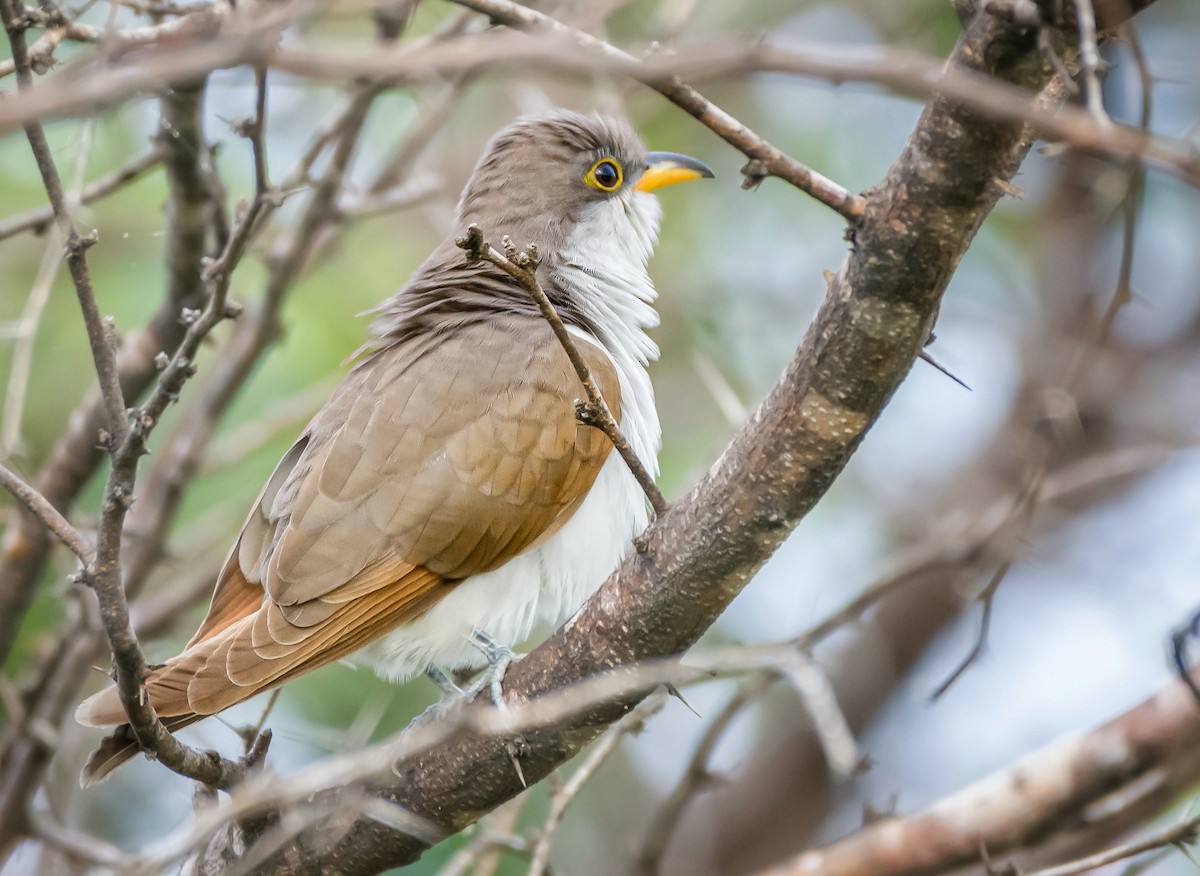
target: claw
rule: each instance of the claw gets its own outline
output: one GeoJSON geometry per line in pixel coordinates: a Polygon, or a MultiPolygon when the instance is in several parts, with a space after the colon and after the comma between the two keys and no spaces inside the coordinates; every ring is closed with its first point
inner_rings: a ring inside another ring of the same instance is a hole
{"type": "Polygon", "coordinates": [[[518,656],[508,647],[500,644],[484,631],[477,628],[472,631],[470,642],[484,653],[488,667],[464,692],[467,698],[473,700],[483,689],[487,689],[495,705],[502,710],[507,708],[503,698],[502,683],[508,669],[518,656]]]}
{"type": "Polygon", "coordinates": [[[426,677],[438,686],[441,692],[443,700],[464,697],[464,692],[456,683],[451,676],[441,669],[435,666],[431,666],[425,672],[426,677]]]}
{"type": "Polygon", "coordinates": [[[469,700],[466,692],[458,686],[446,672],[437,667],[429,667],[424,674],[439,687],[441,694],[439,700],[428,707],[414,720],[414,724],[418,723],[422,724],[436,722],[444,718],[460,703],[469,700]]]}

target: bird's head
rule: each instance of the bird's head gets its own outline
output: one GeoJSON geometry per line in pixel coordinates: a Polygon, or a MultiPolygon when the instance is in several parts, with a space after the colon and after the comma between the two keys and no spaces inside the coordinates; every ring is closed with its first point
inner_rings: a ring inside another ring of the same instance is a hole
{"type": "Polygon", "coordinates": [[[459,206],[458,235],[474,222],[492,239],[507,233],[519,247],[534,243],[543,254],[617,245],[644,264],[657,233],[659,207],[651,192],[673,183],[714,176],[711,170],[700,161],[677,153],[648,152],[628,124],[608,117],[561,111],[546,115],[520,119],[494,135],[465,188],[459,206]]]}

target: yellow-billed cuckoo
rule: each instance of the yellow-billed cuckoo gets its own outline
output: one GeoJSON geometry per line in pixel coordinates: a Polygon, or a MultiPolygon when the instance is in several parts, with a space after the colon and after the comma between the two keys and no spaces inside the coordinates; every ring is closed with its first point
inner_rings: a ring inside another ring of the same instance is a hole
{"type": "MultiPolygon", "coordinates": [[[[182,653],[153,670],[145,685],[152,705],[172,731],[349,654],[396,682],[421,672],[477,667],[529,635],[537,621],[558,624],[576,611],[618,562],[648,520],[644,494],[603,433],[578,421],[575,403],[584,393],[566,354],[526,291],[501,270],[485,262],[469,263],[455,241],[472,224],[522,245],[535,244],[542,258],[536,276],[561,316],[635,453],[654,472],[661,433],[646,365],[658,352],[644,331],[656,325],[655,291],[646,269],[661,213],[653,189],[713,174],[702,162],[674,153],[648,153],[628,126],[612,119],[561,112],[518,121],[495,135],[463,191],[453,231],[398,293],[380,305],[361,358],[279,464],[261,493],[219,574],[208,615],[182,653]]],[[[76,718],[85,725],[119,725],[84,769],[85,783],[97,782],[138,751],[114,686],[81,703],[76,718]]]]}

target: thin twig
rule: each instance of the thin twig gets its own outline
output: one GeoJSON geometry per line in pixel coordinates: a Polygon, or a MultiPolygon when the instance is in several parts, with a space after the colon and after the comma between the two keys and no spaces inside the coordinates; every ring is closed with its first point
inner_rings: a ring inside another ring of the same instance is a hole
{"type": "Polygon", "coordinates": [[[1094,116],[1099,124],[1106,126],[1112,123],[1104,107],[1102,87],[1100,77],[1101,61],[1097,42],[1096,23],[1092,0],[1074,0],[1075,11],[1079,33],[1080,62],[1085,102],[1089,112],[1094,116]]]}
{"type": "MultiPolygon", "coordinates": [[[[29,386],[34,348],[45,307],[49,299],[50,291],[62,260],[62,247],[59,238],[55,236],[49,240],[34,284],[15,329],[16,342],[14,347],[7,391],[4,402],[3,428],[0,432],[0,447],[7,456],[21,447],[25,402],[29,386]]],[[[95,118],[87,120],[82,129],[72,185],[66,199],[70,210],[79,205],[87,163],[90,155],[96,122],[95,118]]]]}
{"type": "MultiPolygon", "coordinates": [[[[940,699],[984,653],[996,595],[1001,584],[1017,559],[1016,554],[1037,510],[1044,498],[1043,489],[1050,469],[1061,451],[1066,435],[1076,427],[1076,397],[1085,384],[1110,336],[1117,316],[1133,299],[1131,284],[1137,232],[1145,186],[1145,166],[1142,159],[1136,155],[1128,159],[1128,179],[1122,204],[1124,222],[1120,265],[1114,290],[1093,333],[1070,368],[1061,389],[1047,393],[1044,414],[1052,425],[1069,424],[1062,428],[1053,428],[1048,438],[1044,438],[1009,517],[1012,525],[1011,550],[976,599],[983,605],[975,640],[969,652],[931,695],[932,700],[940,699]]],[[[1129,29],[1141,84],[1141,105],[1138,131],[1148,138],[1152,106],[1152,77],[1130,24],[1129,29]]],[[[1089,36],[1095,50],[1094,14],[1089,0],[1076,4],[1082,43],[1086,44],[1089,36]]],[[[1110,124],[1102,106],[1099,84],[1097,80],[1088,85],[1088,101],[1098,118],[1110,124]]]]}
{"type": "Polygon", "coordinates": [[[529,848],[526,840],[513,832],[524,804],[529,795],[521,795],[500,806],[480,822],[478,834],[456,852],[436,876],[465,876],[470,872],[472,876],[484,876],[495,871],[500,862],[500,852],[529,856],[529,848]]]}
{"type": "MultiPolygon", "coordinates": [[[[89,205],[116,191],[139,178],[162,162],[164,152],[156,147],[118,169],[85,186],[79,196],[78,204],[89,205]]],[[[25,232],[41,233],[54,222],[54,210],[48,205],[0,221],[0,240],[25,232]]]]}
{"type": "Polygon", "coordinates": [[[110,872],[128,872],[128,868],[134,865],[136,858],[98,837],[80,833],[65,826],[57,821],[51,812],[35,808],[29,815],[30,824],[35,834],[52,847],[73,859],[85,862],[110,872]]]}
{"type": "Polygon", "coordinates": [[[0,428],[0,453],[7,457],[22,450],[23,418],[38,328],[62,261],[63,249],[56,228],[46,241],[39,267],[21,314],[17,321],[5,327],[5,335],[14,339],[7,389],[3,405],[3,422],[0,428]]]}
{"type": "Polygon", "coordinates": [[[782,667],[784,675],[793,685],[812,721],[812,725],[830,772],[835,778],[843,780],[852,776],[863,768],[864,760],[828,677],[815,661],[803,651],[797,650],[793,659],[784,663],[782,667]]]}
{"type": "MultiPolygon", "coordinates": [[[[1016,556],[1010,556],[1003,560],[977,598],[982,607],[979,623],[973,645],[959,663],[930,695],[931,702],[940,699],[985,652],[987,644],[996,593],[1014,564],[1016,556]]],[[[1031,519],[1032,505],[1029,505],[1021,517],[1020,532],[1025,532],[1031,519]]]]}
{"type": "Polygon", "coordinates": [[[267,68],[260,64],[255,67],[256,98],[254,115],[241,133],[250,140],[252,147],[255,187],[255,195],[260,198],[265,197],[270,189],[267,164],[267,155],[264,141],[266,118],[267,80],[267,68]]]}
{"type": "Polygon", "coordinates": [[[679,781],[662,803],[645,836],[642,848],[636,859],[637,872],[646,876],[656,876],[661,870],[662,859],[686,809],[701,791],[711,788],[718,778],[711,769],[712,755],[725,733],[744,708],[764,694],[780,676],[769,672],[763,672],[740,683],[736,691],[704,730],[679,781]]]}
{"type": "MultiPolygon", "coordinates": [[[[305,175],[324,147],[334,143],[333,155],[298,220],[294,231],[280,239],[268,259],[270,273],[261,305],[238,319],[238,327],[208,384],[185,412],[147,479],[138,506],[139,519],[148,523],[133,549],[128,564],[128,578],[140,585],[163,552],[166,540],[188,485],[197,472],[220,419],[269,346],[278,338],[280,331],[279,313],[286,296],[312,253],[317,237],[337,218],[335,205],[367,113],[379,89],[372,87],[359,89],[327,130],[321,133],[282,186],[305,175]]],[[[231,240],[259,229],[281,202],[273,191],[253,200],[262,210],[256,221],[247,214],[238,225],[231,240]]],[[[239,259],[230,248],[207,268],[215,279],[228,278],[239,259]]]]}
{"type": "Polygon", "coordinates": [[[749,162],[743,169],[745,188],[755,187],[768,176],[776,176],[790,183],[837,212],[854,225],[861,220],[865,207],[864,199],[785,154],[676,76],[639,74],[636,58],[604,41],[568,26],[543,13],[508,0],[452,0],[459,4],[486,15],[494,22],[522,30],[550,32],[570,39],[584,49],[632,66],[632,75],[693,116],[747,156],[749,162]]]}
{"type": "Polygon", "coordinates": [[[1123,860],[1168,846],[1192,845],[1197,841],[1197,833],[1200,829],[1200,816],[1195,816],[1179,823],[1155,831],[1138,840],[1113,847],[1092,855],[1063,864],[1030,872],[1024,876],[1078,876],[1115,862],[1123,860]]]}
{"type": "Polygon", "coordinates": [[[89,567],[95,561],[95,551],[91,545],[53,506],[43,495],[25,482],[7,467],[0,463],[0,483],[21,505],[32,513],[66,546],[78,557],[85,567],[89,567]]]}
{"type": "MultiPolygon", "coordinates": [[[[204,278],[209,288],[208,300],[202,312],[184,310],[183,321],[189,326],[173,356],[163,356],[162,371],[156,388],[134,414],[134,424],[123,440],[115,444],[97,539],[97,561],[89,577],[101,607],[105,629],[113,654],[119,695],[133,733],[141,747],[176,772],[215,788],[228,788],[242,780],[246,772],[261,757],[270,736],[262,734],[251,753],[235,762],[211,752],[199,753],[175,739],[157,717],[142,685],[149,671],[131,622],[121,571],[122,532],[132,498],[139,460],[146,450],[146,442],[168,405],[176,399],[184,384],[195,372],[194,359],[202,341],[220,322],[236,314],[226,306],[232,266],[240,260],[259,215],[271,199],[270,192],[260,190],[236,224],[219,258],[205,269],[204,278]]],[[[249,133],[257,164],[266,162],[256,154],[262,150],[262,137],[249,133]]],[[[256,116],[253,127],[261,132],[262,119],[256,116]]]]}
{"type": "MultiPolygon", "coordinates": [[[[102,317],[98,308],[85,252],[98,240],[93,234],[82,238],[78,233],[68,208],[60,176],[41,123],[36,120],[25,122],[24,128],[64,242],[67,263],[75,286],[108,416],[109,436],[114,447],[122,443],[129,432],[125,402],[119,379],[111,322],[102,317]]],[[[22,5],[16,0],[0,0],[0,14],[9,38],[20,94],[32,90],[32,79],[25,37],[26,24],[21,18],[22,5]]]]}
{"type": "MultiPolygon", "coordinates": [[[[395,83],[422,81],[435,74],[446,76],[502,70],[506,65],[525,71],[531,64],[555,71],[583,72],[591,75],[618,73],[647,81],[676,76],[713,78],[751,73],[782,73],[841,84],[852,82],[878,85],[896,94],[917,97],[940,95],[989,119],[1027,122],[1042,138],[1121,157],[1138,157],[1194,186],[1200,185],[1200,150],[1186,139],[1144,134],[1131,125],[1100,125],[1086,108],[1044,103],[1034,94],[964,66],[947,67],[939,60],[922,55],[894,52],[880,56],[863,52],[818,52],[784,44],[760,43],[749,45],[708,44],[641,61],[614,48],[614,54],[580,53],[575,46],[564,46],[551,40],[522,44],[478,41],[466,36],[457,43],[366,58],[327,55],[279,47],[270,56],[271,67],[299,76],[332,81],[361,80],[395,83]]],[[[80,99],[75,93],[56,96],[50,109],[75,107],[80,99]]],[[[0,107],[0,129],[24,117],[33,110],[13,111],[10,116],[0,107]]],[[[161,66],[183,66],[184,61],[161,60],[161,66]]],[[[111,86],[123,90],[129,86],[124,80],[111,86]]],[[[742,171],[756,177],[754,166],[742,171]]]]}
{"type": "Polygon", "coordinates": [[[624,737],[640,733],[646,722],[664,707],[669,697],[665,691],[661,691],[645,700],[612,726],[593,744],[584,760],[572,774],[570,779],[552,796],[548,815],[533,850],[528,876],[544,876],[548,863],[553,839],[569,805],[596,771],[612,753],[624,737]]]}
{"type": "Polygon", "coordinates": [[[529,293],[562,346],[587,394],[588,404],[577,404],[577,415],[580,421],[600,429],[609,439],[643,490],[657,517],[665,514],[669,506],[653,479],[623,434],[593,378],[587,365],[553,305],[537,279],[538,256],[533,246],[519,253],[507,236],[501,239],[507,256],[485,242],[483,231],[473,223],[468,229],[466,236],[456,240],[456,244],[465,251],[470,262],[485,261],[503,270],[529,293]]]}

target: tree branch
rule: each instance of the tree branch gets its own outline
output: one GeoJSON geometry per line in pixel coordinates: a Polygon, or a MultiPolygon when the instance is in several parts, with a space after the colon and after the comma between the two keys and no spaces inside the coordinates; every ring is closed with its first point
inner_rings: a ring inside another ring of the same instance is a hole
{"type": "MultiPolygon", "coordinates": [[[[116,360],[124,397],[131,400],[140,397],[158,375],[157,358],[162,351],[177,348],[187,329],[180,319],[182,309],[200,307],[205,288],[200,272],[209,226],[215,214],[207,162],[208,148],[201,129],[204,89],[195,86],[174,88],[163,95],[155,149],[165,169],[170,196],[167,213],[165,259],[169,279],[165,299],[144,330],[127,335],[116,360]]],[[[68,426],[34,480],[34,485],[59,512],[66,512],[104,459],[104,449],[98,438],[107,417],[103,399],[94,391],[69,418],[68,426]]],[[[24,617],[52,545],[44,530],[38,523],[27,518],[6,532],[0,564],[0,662],[6,657],[24,617]]]]}
{"type": "MultiPolygon", "coordinates": [[[[1180,787],[1200,771],[1195,753],[1200,744],[1200,711],[1185,684],[1178,681],[1142,704],[1085,734],[1068,736],[959,791],[916,814],[881,820],[831,845],[802,854],[793,861],[763,871],[757,876],[855,876],[866,873],[894,876],[933,876],[981,862],[981,849],[990,855],[1027,846],[1062,829],[1088,823],[1088,807],[1105,799],[1114,799],[1149,777],[1164,783],[1173,772],[1173,787],[1180,787]]],[[[1107,860],[1117,860],[1174,840],[1160,837],[1173,835],[1178,842],[1195,833],[1195,825],[1183,824],[1153,839],[1159,840],[1107,860]]],[[[1084,871],[1070,867],[1038,871],[1038,876],[1063,876],[1084,871]]],[[[1103,807],[1093,821],[1104,822],[1103,807]]]]}
{"type": "Polygon", "coordinates": [[[466,252],[469,262],[485,261],[501,269],[520,284],[534,301],[566,353],[588,397],[587,404],[577,404],[577,418],[584,424],[600,429],[608,438],[645,494],[658,517],[667,512],[668,504],[653,479],[621,431],[609,406],[599,391],[587,365],[554,307],[537,279],[538,253],[531,247],[519,253],[507,235],[502,239],[505,255],[486,243],[482,230],[476,225],[470,225],[466,236],[456,240],[456,244],[466,252]]]}
{"type": "Polygon", "coordinates": [[[1197,833],[1200,828],[1200,817],[1193,817],[1150,833],[1139,840],[1115,846],[1098,853],[1060,865],[1031,872],[1026,876],[1079,876],[1109,864],[1170,846],[1192,845],[1197,841],[1197,833]]]}
{"type": "MultiPolygon", "coordinates": [[[[123,442],[128,432],[127,413],[117,367],[112,326],[101,316],[92,286],[86,251],[97,241],[94,236],[80,237],[68,210],[61,180],[41,123],[34,119],[25,123],[24,128],[65,246],[67,264],[73,280],[83,316],[106,410],[109,435],[114,445],[123,442]]],[[[24,12],[21,0],[0,0],[0,12],[10,43],[19,92],[28,92],[32,87],[32,76],[25,37],[27,23],[23,18],[24,12]]]]}
{"type": "Polygon", "coordinates": [[[35,515],[38,520],[78,557],[86,568],[96,559],[93,548],[83,537],[53,506],[47,499],[8,468],[0,463],[0,484],[28,511],[35,515]]]}
{"type": "Polygon", "coordinates": [[[837,212],[853,225],[862,219],[865,203],[862,198],[785,154],[676,76],[647,75],[636,72],[640,62],[630,54],[588,34],[567,26],[536,10],[509,0],[451,0],[456,3],[486,15],[493,21],[520,30],[548,32],[567,38],[589,52],[632,66],[634,78],[658,92],[719,135],[727,142],[746,155],[750,162],[743,168],[743,188],[754,188],[768,176],[775,176],[788,182],[837,212]]]}
{"type": "MultiPolygon", "coordinates": [[[[162,162],[164,157],[162,150],[156,147],[122,167],[84,187],[80,195],[79,204],[90,205],[139,178],[162,162]]],[[[38,234],[43,232],[55,219],[54,208],[48,205],[0,221],[0,240],[28,231],[38,234]]]]}

